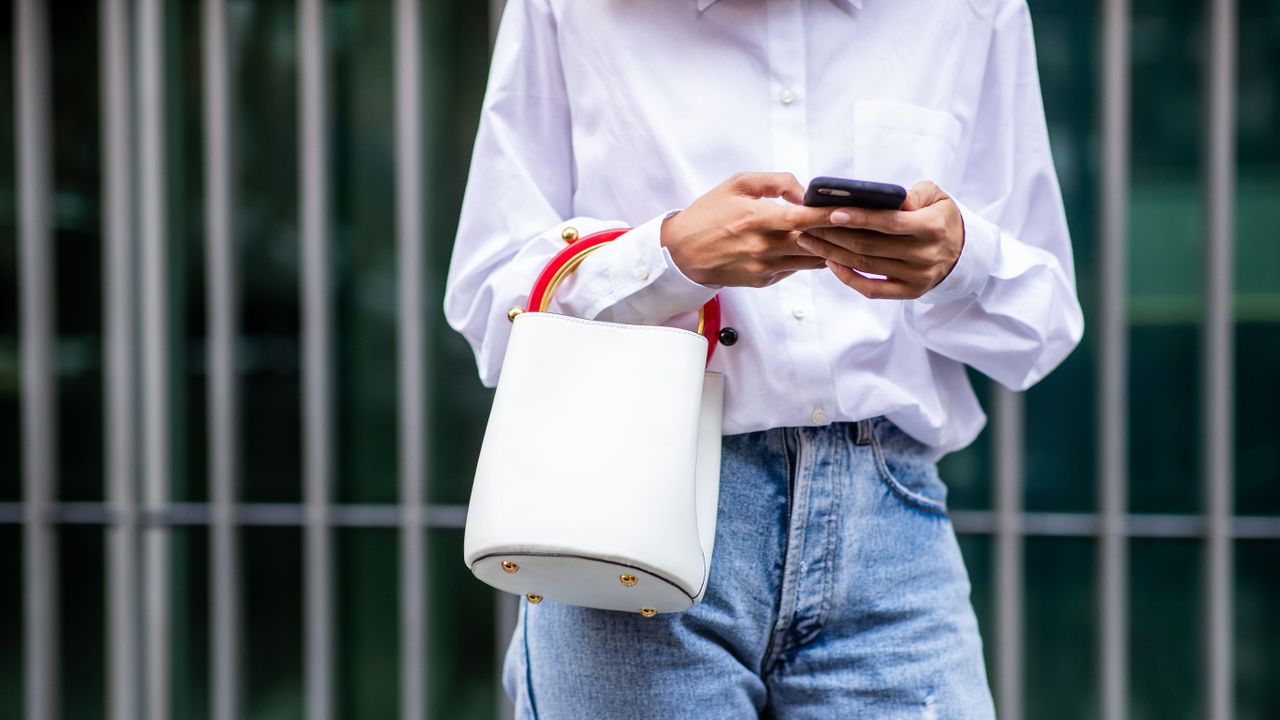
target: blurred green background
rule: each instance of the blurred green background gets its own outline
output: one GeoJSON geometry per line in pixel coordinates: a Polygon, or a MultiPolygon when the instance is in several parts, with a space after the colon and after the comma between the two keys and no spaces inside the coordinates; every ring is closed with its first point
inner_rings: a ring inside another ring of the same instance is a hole
{"type": "MultiPolygon", "coordinates": [[[[1200,403],[1205,207],[1206,2],[1197,0],[1132,0],[1132,146],[1129,245],[1129,508],[1132,513],[1203,513],[1200,403]]],[[[336,502],[386,505],[398,501],[393,20],[390,0],[328,0],[336,347],[336,502]]],[[[298,35],[293,2],[233,0],[230,5],[240,296],[241,501],[295,503],[302,500],[298,160],[298,35]]],[[[59,500],[104,501],[101,150],[98,3],[51,0],[54,217],[56,263],[59,500]]],[[[1235,313],[1235,513],[1280,517],[1280,63],[1280,0],[1239,0],[1235,313]]],[[[491,17],[488,3],[430,0],[422,4],[428,207],[431,404],[430,503],[464,504],[491,395],[478,384],[470,349],[437,315],[487,69],[491,17]]],[[[200,3],[168,0],[166,14],[173,391],[174,501],[208,499],[200,3]]],[[[1099,308],[1100,0],[1031,0],[1046,111],[1073,236],[1081,300],[1091,324],[1099,308]]],[[[1136,718],[1195,718],[1204,715],[1203,540],[1185,538],[1130,540],[1130,714],[1136,718]]],[[[1088,537],[1029,537],[1025,549],[1025,701],[1028,718],[1084,718],[1099,715],[1097,541],[1088,537]]],[[[336,531],[337,696],[342,717],[394,717],[399,704],[398,538],[396,529],[349,528],[336,531]]],[[[250,527],[242,531],[245,714],[256,719],[303,716],[302,529],[250,527]]],[[[1090,331],[1066,364],[1026,395],[1026,510],[1091,514],[1097,510],[1096,340],[1090,331]]],[[[462,567],[460,530],[430,530],[431,717],[495,717],[495,597],[462,567]]],[[[105,716],[104,538],[101,526],[59,528],[63,716],[88,718],[105,716]]],[[[1280,539],[1235,541],[1235,704],[1241,718],[1280,718],[1280,539]]],[[[208,532],[201,526],[174,528],[174,715],[184,719],[208,716],[208,532]]],[[[0,142],[0,503],[21,501],[15,147],[0,142]]],[[[0,719],[21,717],[23,692],[21,527],[0,524],[0,719]]],[[[954,511],[992,509],[991,432],[942,463],[954,511]]],[[[992,539],[984,534],[961,537],[990,656],[994,623],[992,539]]],[[[0,15],[0,137],[15,137],[13,2],[0,15]]],[[[991,384],[974,375],[985,398],[991,384]]]]}

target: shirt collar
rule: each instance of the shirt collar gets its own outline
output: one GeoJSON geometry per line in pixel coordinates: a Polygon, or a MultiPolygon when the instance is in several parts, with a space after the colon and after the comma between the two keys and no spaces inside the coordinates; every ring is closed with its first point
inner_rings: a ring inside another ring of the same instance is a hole
{"type": "MultiPolygon", "coordinates": [[[[851,10],[860,9],[863,0],[832,0],[835,4],[843,6],[847,10],[851,10]]],[[[699,12],[704,11],[719,0],[696,0],[696,7],[699,12]]]]}

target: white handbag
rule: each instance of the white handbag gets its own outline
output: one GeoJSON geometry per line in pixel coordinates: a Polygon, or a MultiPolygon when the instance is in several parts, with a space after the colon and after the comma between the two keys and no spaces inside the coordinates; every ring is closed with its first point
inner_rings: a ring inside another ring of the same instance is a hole
{"type": "Polygon", "coordinates": [[[626,231],[614,229],[578,239],[571,229],[565,235],[571,242],[544,269],[531,293],[527,309],[513,308],[509,314],[513,326],[479,458],[466,523],[463,559],[478,579],[500,590],[525,595],[532,604],[544,599],[582,606],[652,615],[686,610],[700,601],[706,589],[712,557],[718,498],[724,377],[704,370],[715,348],[719,327],[719,302],[714,298],[700,312],[699,332],[660,326],[641,326],[594,321],[545,312],[556,286],[591,252],[626,231]]]}

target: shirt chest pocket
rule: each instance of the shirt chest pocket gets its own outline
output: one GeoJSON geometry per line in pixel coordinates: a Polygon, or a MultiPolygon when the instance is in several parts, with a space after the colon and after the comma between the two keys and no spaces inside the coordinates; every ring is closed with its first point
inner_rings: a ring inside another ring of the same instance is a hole
{"type": "Polygon", "coordinates": [[[908,188],[920,180],[931,180],[945,191],[956,183],[957,150],[961,129],[960,122],[950,113],[905,103],[886,101],[863,101],[855,104],[853,116],[854,150],[853,164],[856,178],[863,180],[895,183],[908,188]]]}

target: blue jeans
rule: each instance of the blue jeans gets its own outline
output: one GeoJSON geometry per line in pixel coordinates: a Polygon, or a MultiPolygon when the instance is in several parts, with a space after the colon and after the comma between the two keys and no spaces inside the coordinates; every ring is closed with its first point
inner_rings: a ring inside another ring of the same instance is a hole
{"type": "Polygon", "coordinates": [[[687,612],[653,617],[581,608],[547,601],[533,606],[522,600],[518,624],[505,658],[504,686],[517,705],[517,718],[563,719],[728,718],[992,718],[994,714],[967,576],[945,505],[946,491],[924,446],[882,418],[820,427],[788,428],[724,437],[717,533],[709,585],[703,602],[687,612]]]}

